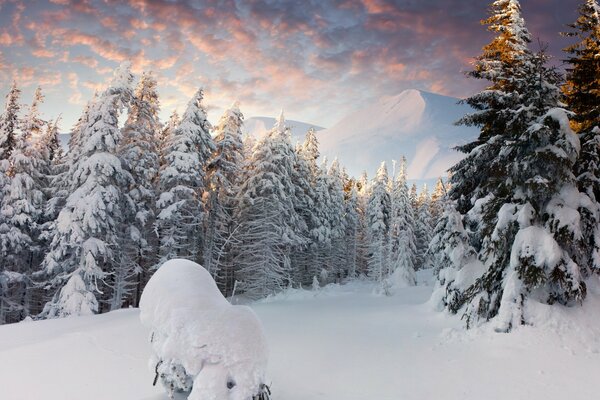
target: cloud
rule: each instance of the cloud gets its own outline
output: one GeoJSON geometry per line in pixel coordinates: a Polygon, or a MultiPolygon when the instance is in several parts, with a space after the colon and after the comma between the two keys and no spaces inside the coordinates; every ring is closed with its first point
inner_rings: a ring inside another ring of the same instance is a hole
{"type": "MultiPolygon", "coordinates": [[[[4,51],[4,65],[24,73],[25,80],[43,77],[48,84],[63,85],[72,103],[81,105],[84,101],[81,89],[96,90],[119,62],[130,60],[135,73],[151,68],[157,72],[164,107],[184,105],[198,86],[206,86],[207,101],[224,108],[237,98],[253,113],[274,114],[282,105],[294,113],[321,125],[330,124],[353,108],[362,106],[381,96],[394,95],[404,89],[417,88],[460,97],[466,96],[480,87],[481,83],[463,78],[463,71],[469,70],[471,58],[479,54],[489,35],[478,22],[486,15],[487,1],[442,0],[307,0],[300,2],[269,0],[206,0],[202,1],[142,0],[117,1],[53,0],[48,2],[4,2],[1,9],[5,19],[0,21],[0,51],[4,51]],[[72,79],[59,80],[57,72],[82,74],[75,85],[72,79]],[[34,74],[29,73],[27,67],[34,67],[34,74]]],[[[531,0],[523,3],[524,14],[534,35],[552,43],[551,51],[557,55],[566,42],[557,35],[566,23],[575,19],[576,0],[531,0]]]]}

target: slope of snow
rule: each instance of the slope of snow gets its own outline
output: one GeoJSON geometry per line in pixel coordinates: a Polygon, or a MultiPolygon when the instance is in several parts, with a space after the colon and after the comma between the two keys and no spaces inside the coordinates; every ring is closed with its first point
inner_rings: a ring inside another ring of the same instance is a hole
{"type": "MultiPolygon", "coordinates": [[[[249,134],[258,138],[262,137],[265,134],[273,127],[276,121],[275,118],[267,117],[250,117],[245,120],[241,131],[245,134],[249,134]]],[[[311,127],[318,131],[324,129],[322,127],[308,123],[291,120],[286,120],[286,123],[291,129],[292,140],[294,144],[297,141],[303,141],[307,132],[311,127]]]]}
{"type": "Polygon", "coordinates": [[[408,159],[408,178],[415,180],[426,180],[444,176],[447,169],[464,156],[451,149],[455,146],[466,143],[477,137],[478,130],[472,128],[454,126],[455,122],[471,110],[468,106],[457,104],[458,99],[417,90],[406,90],[396,96],[385,98],[368,107],[352,112],[331,128],[320,131],[318,137],[321,144],[321,153],[329,158],[338,157],[342,165],[346,166],[351,175],[358,176],[364,169],[372,176],[381,162],[386,160],[390,169],[392,160],[399,160],[403,154],[408,159]]]}
{"type": "MultiPolygon", "coordinates": [[[[273,399],[296,400],[397,400],[443,399],[448,400],[488,400],[525,399],[530,400],[593,399],[598,397],[597,377],[600,373],[600,282],[590,283],[589,297],[581,308],[567,308],[536,305],[536,326],[521,327],[509,334],[498,334],[487,328],[465,332],[458,318],[432,311],[428,301],[432,288],[422,285],[424,276],[420,274],[421,286],[406,288],[393,297],[376,296],[370,283],[356,282],[343,286],[329,286],[316,293],[298,290],[291,290],[251,306],[264,324],[270,349],[269,378],[273,391],[273,399]]],[[[0,398],[15,400],[168,400],[159,388],[151,386],[154,375],[147,368],[146,361],[151,351],[147,331],[139,322],[138,310],[130,309],[98,316],[23,323],[0,327],[0,398]]]]}

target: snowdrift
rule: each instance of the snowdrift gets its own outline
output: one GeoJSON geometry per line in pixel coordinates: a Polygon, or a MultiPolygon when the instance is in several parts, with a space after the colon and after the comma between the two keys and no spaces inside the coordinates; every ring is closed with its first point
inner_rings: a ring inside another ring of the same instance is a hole
{"type": "Polygon", "coordinates": [[[261,323],[249,307],[232,305],[222,296],[210,274],[203,268],[194,262],[179,259],[169,261],[162,265],[149,281],[142,295],[140,306],[140,318],[143,324],[151,329],[151,341],[154,353],[150,360],[150,366],[171,396],[177,391],[188,395],[190,400],[224,399],[237,400],[249,400],[265,390],[265,373],[267,365],[267,346],[261,323]]]}

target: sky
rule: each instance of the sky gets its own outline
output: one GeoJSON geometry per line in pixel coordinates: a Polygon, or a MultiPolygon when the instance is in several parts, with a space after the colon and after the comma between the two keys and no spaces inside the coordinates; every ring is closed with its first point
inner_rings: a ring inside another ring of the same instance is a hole
{"type": "MultiPolygon", "coordinates": [[[[383,97],[395,95],[405,89],[414,88],[457,97],[466,97],[480,88],[482,83],[464,77],[472,61],[491,37],[479,21],[486,17],[489,2],[485,0],[222,0],[176,1],[53,0],[47,1],[0,0],[0,104],[14,79],[23,91],[22,103],[29,103],[35,87],[40,84],[46,97],[42,111],[47,119],[62,115],[61,131],[69,131],[94,91],[103,89],[110,80],[113,71],[122,61],[130,61],[135,75],[151,69],[158,79],[162,118],[166,119],[173,110],[183,111],[192,94],[201,86],[206,91],[205,103],[211,121],[216,122],[224,109],[238,99],[245,116],[276,116],[283,107],[288,118],[328,127],[350,113],[383,97]]],[[[560,65],[561,49],[570,42],[559,35],[567,23],[575,21],[580,0],[521,0],[524,15],[537,47],[538,38],[549,45],[549,51],[560,65]]]]}

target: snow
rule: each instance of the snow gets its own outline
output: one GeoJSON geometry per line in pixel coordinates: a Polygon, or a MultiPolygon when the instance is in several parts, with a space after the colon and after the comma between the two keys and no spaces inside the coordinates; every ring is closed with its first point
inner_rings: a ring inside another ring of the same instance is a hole
{"type": "MultiPolygon", "coordinates": [[[[383,400],[416,400],[433,399],[456,400],[503,400],[507,399],[556,400],[568,398],[593,399],[598,396],[597,377],[600,373],[600,320],[596,317],[600,304],[600,280],[588,282],[588,297],[581,307],[568,308],[528,302],[524,312],[532,314],[533,326],[519,326],[509,334],[494,333],[492,325],[464,332],[460,318],[433,311],[428,303],[432,288],[422,284],[430,278],[419,272],[419,286],[406,288],[389,297],[372,295],[373,283],[359,281],[345,285],[329,285],[315,292],[292,289],[251,306],[263,324],[270,349],[269,376],[274,399],[297,400],[362,400],[368,398],[383,400]]],[[[168,400],[161,388],[151,386],[155,374],[147,369],[147,360],[152,350],[148,341],[149,330],[139,323],[139,310],[129,309],[100,315],[14,324],[0,327],[0,398],[14,400],[168,400]]]]}
{"type": "Polygon", "coordinates": [[[408,178],[412,180],[431,180],[444,176],[448,168],[463,158],[462,154],[452,149],[456,146],[467,143],[476,138],[478,133],[474,128],[453,125],[456,121],[472,110],[466,105],[457,104],[459,99],[412,89],[404,91],[395,96],[378,99],[371,106],[353,111],[332,127],[318,132],[321,154],[331,159],[338,156],[341,164],[347,168],[350,175],[359,176],[365,169],[372,177],[382,160],[399,160],[402,155],[406,156],[409,163],[408,170],[408,178]]]}
{"type": "Polygon", "coordinates": [[[150,369],[161,375],[166,391],[171,392],[169,386],[173,384],[178,391],[189,392],[189,400],[247,400],[258,393],[264,383],[268,352],[261,324],[252,310],[245,306],[233,306],[222,296],[208,271],[190,260],[174,259],[163,264],[149,281],[142,295],[140,305],[140,318],[143,324],[152,330],[151,339],[154,354],[149,363],[150,369]],[[177,374],[173,374],[173,368],[177,369],[177,374]],[[227,385],[234,385],[229,390],[227,385]]]}

